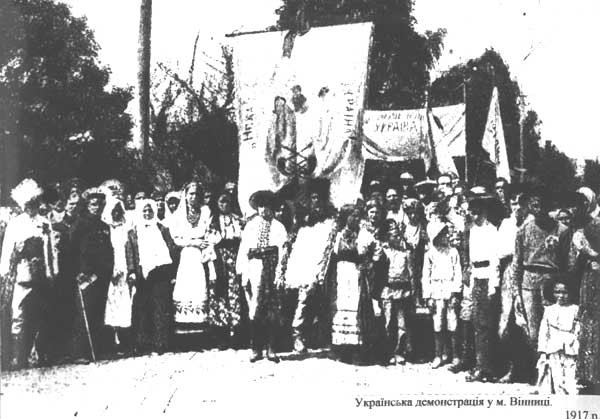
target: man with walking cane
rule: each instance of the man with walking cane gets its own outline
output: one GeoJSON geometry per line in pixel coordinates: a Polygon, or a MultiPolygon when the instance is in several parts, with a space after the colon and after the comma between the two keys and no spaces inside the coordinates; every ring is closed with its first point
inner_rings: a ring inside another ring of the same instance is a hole
{"type": "Polygon", "coordinates": [[[70,250],[72,265],[71,269],[72,277],[76,280],[74,285],[76,304],[76,310],[71,347],[71,355],[77,360],[89,358],[94,361],[98,355],[102,356],[103,346],[104,312],[106,303],[109,281],[113,268],[113,251],[110,239],[110,228],[100,219],[105,203],[105,193],[99,189],[93,188],[86,191],[83,195],[87,205],[85,211],[72,227],[70,233],[70,250]]]}

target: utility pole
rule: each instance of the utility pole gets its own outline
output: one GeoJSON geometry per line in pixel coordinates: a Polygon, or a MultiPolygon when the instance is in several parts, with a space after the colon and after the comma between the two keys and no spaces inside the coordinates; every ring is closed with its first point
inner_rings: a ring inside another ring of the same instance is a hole
{"type": "Polygon", "coordinates": [[[140,131],[141,135],[141,147],[142,159],[145,164],[149,146],[150,124],[150,74],[151,52],[152,3],[152,0],[141,0],[140,15],[138,46],[138,80],[139,102],[140,131]]]}
{"type": "Polygon", "coordinates": [[[520,134],[519,141],[520,139],[519,156],[519,163],[520,167],[519,174],[519,183],[524,183],[525,173],[525,161],[524,138],[524,123],[526,114],[525,109],[525,101],[524,96],[522,93],[520,96],[520,134]]]}

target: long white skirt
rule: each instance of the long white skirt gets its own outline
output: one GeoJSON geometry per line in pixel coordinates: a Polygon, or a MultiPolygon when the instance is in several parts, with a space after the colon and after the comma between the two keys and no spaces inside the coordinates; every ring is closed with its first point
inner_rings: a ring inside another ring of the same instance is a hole
{"type": "Polygon", "coordinates": [[[121,273],[116,284],[111,281],[109,285],[105,314],[105,324],[108,326],[123,328],[127,328],[131,326],[132,312],[132,298],[133,296],[124,274],[121,273]]]}
{"type": "Polygon", "coordinates": [[[359,271],[355,263],[344,261],[340,261],[337,265],[337,286],[336,309],[333,320],[332,340],[332,344],[337,345],[356,345],[360,344],[360,340],[358,324],[358,310],[360,294],[359,281],[359,271]]]}
{"type": "Polygon", "coordinates": [[[207,280],[202,262],[202,254],[201,250],[195,247],[185,247],[182,250],[173,293],[173,299],[175,307],[175,323],[204,323],[207,319],[208,302],[207,299],[207,280]]]}

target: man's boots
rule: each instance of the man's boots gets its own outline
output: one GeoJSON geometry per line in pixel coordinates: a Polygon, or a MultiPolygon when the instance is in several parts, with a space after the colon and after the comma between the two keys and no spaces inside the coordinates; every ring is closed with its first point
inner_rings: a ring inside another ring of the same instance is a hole
{"type": "Polygon", "coordinates": [[[12,334],[11,338],[12,340],[11,360],[10,369],[13,370],[17,370],[26,367],[27,355],[25,348],[25,342],[23,334],[12,334]]]}
{"type": "Polygon", "coordinates": [[[460,362],[450,367],[450,372],[456,373],[469,370],[474,366],[474,334],[472,323],[469,321],[463,321],[462,324],[462,352],[460,362]]]}
{"type": "Polygon", "coordinates": [[[434,332],[435,355],[435,357],[432,364],[432,368],[435,369],[439,368],[442,364],[443,344],[443,337],[442,332],[434,332]]]}
{"type": "Polygon", "coordinates": [[[458,337],[456,332],[449,332],[450,334],[451,347],[452,351],[452,355],[451,368],[456,367],[460,362],[460,347],[458,337]]]}

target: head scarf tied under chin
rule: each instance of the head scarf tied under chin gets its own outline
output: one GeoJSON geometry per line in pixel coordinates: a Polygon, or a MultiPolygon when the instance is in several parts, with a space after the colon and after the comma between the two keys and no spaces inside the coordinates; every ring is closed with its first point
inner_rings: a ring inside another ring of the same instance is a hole
{"type": "Polygon", "coordinates": [[[107,200],[101,217],[102,221],[110,226],[115,227],[126,224],[126,220],[125,216],[126,214],[124,206],[122,202],[118,199],[108,196],[107,200]],[[112,213],[116,207],[120,207],[122,214],[121,219],[115,220],[112,213]]]}
{"type": "Polygon", "coordinates": [[[150,199],[145,199],[138,202],[138,206],[137,234],[140,264],[144,278],[147,278],[151,271],[157,267],[170,264],[172,261],[169,250],[158,224],[157,209],[157,205],[155,201],[150,199]],[[148,220],[144,218],[143,211],[149,204],[152,209],[152,218],[148,220]]]}
{"type": "Polygon", "coordinates": [[[586,203],[586,213],[594,217],[598,215],[599,211],[598,203],[596,198],[596,194],[588,187],[581,187],[576,191],[580,194],[584,196],[586,203]]]}
{"type": "Polygon", "coordinates": [[[157,215],[158,209],[157,203],[151,199],[142,199],[136,203],[136,207],[137,215],[136,213],[137,221],[136,219],[138,225],[146,226],[153,225],[158,223],[158,219],[157,215]],[[144,217],[144,209],[149,205],[152,211],[152,216],[149,220],[144,217]]]}
{"type": "Polygon", "coordinates": [[[126,224],[124,205],[121,201],[113,197],[108,197],[107,202],[102,214],[101,219],[102,221],[110,226],[110,238],[113,249],[114,264],[113,267],[113,276],[127,275],[128,269],[126,254],[126,249],[129,229],[126,224]],[[113,210],[120,207],[122,214],[120,219],[114,219],[113,214],[113,210]]]}

